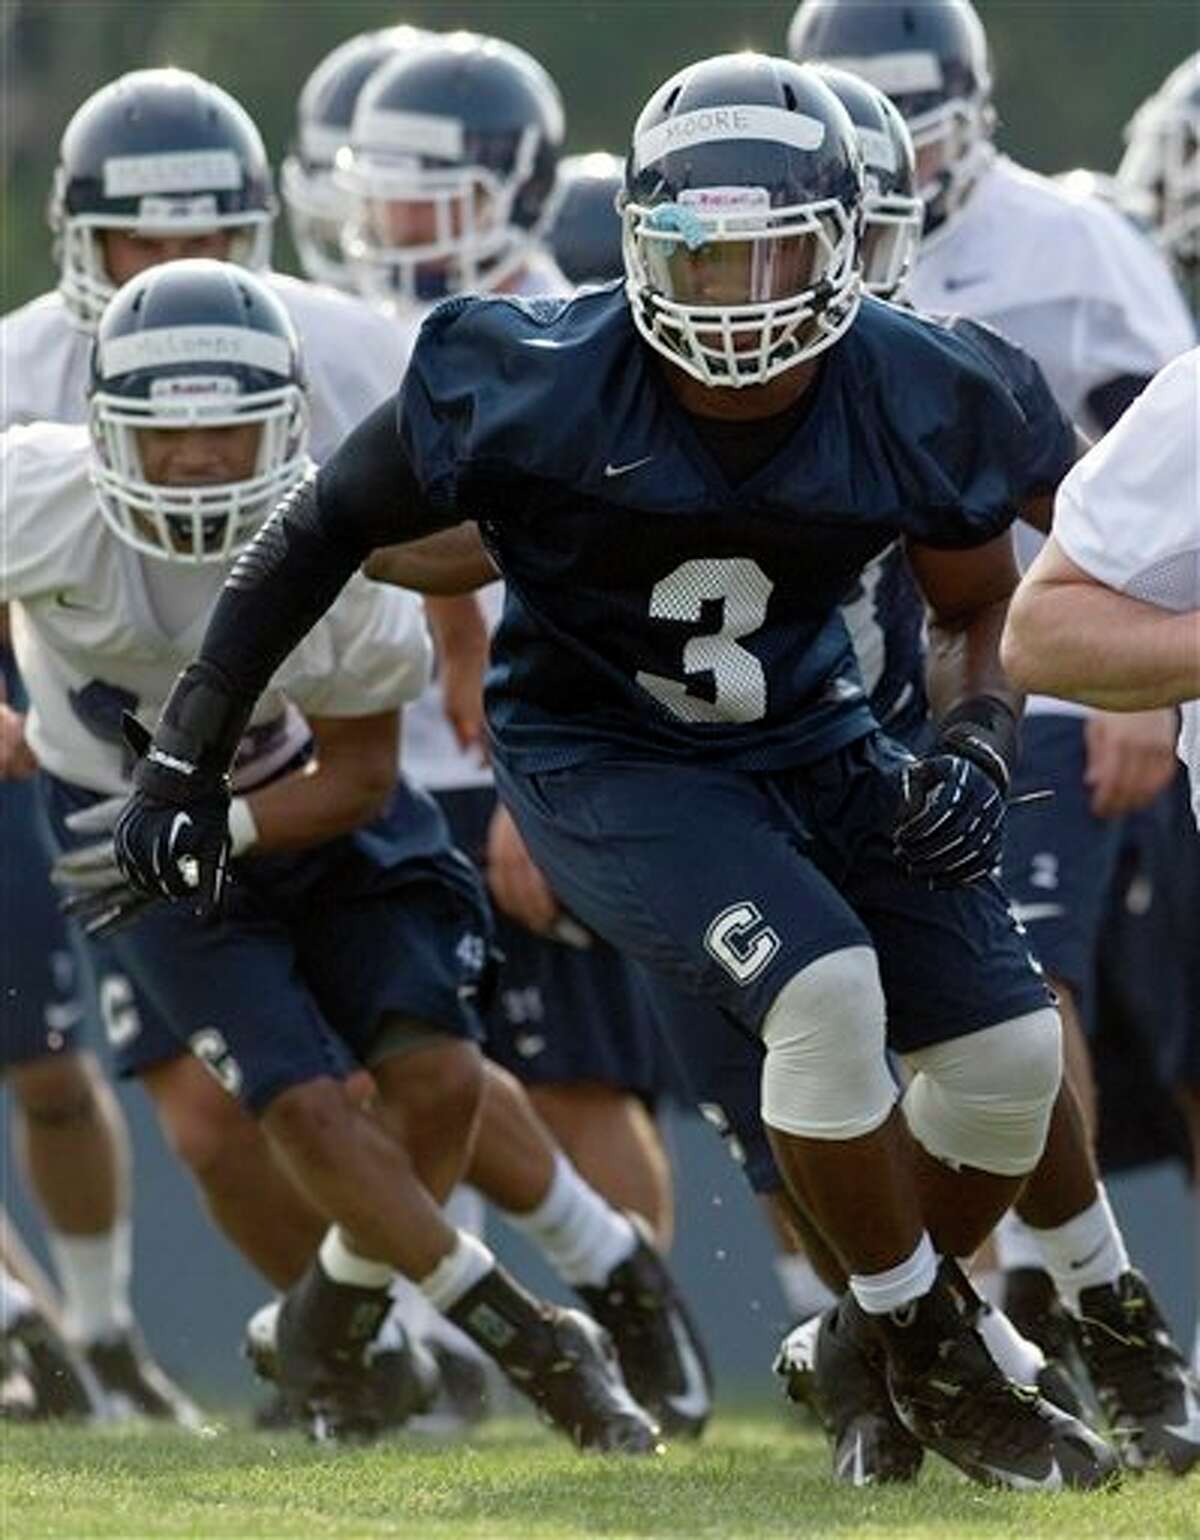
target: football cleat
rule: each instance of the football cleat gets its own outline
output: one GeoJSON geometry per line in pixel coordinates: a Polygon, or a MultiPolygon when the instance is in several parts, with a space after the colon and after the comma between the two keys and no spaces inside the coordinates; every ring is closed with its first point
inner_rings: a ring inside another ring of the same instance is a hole
{"type": "Polygon", "coordinates": [[[1126,1464],[1135,1469],[1159,1466],[1183,1476],[1200,1462],[1200,1384],[1175,1343],[1143,1276],[1130,1269],[1113,1284],[1081,1290],[1078,1329],[1082,1355],[1126,1464]]]}
{"type": "Polygon", "coordinates": [[[636,1401],[651,1412],[667,1436],[699,1438],[712,1411],[712,1379],[703,1344],[663,1259],[648,1240],[640,1223],[636,1222],[637,1244],[633,1253],[610,1273],[601,1286],[576,1289],[589,1311],[612,1336],[627,1386],[636,1401]]]}
{"type": "Polygon", "coordinates": [[[527,1364],[505,1363],[505,1370],[516,1387],[530,1399],[545,1420],[564,1431],[579,1449],[612,1453],[655,1454],[662,1452],[657,1425],[633,1398],[624,1381],[612,1341],[605,1329],[582,1312],[551,1307],[547,1310],[540,1341],[528,1345],[534,1350],[527,1364]]]}
{"type": "Polygon", "coordinates": [[[136,1328],[131,1327],[114,1336],[95,1340],[84,1345],[83,1356],[117,1416],[141,1417],[175,1424],[197,1432],[205,1425],[203,1416],[198,1408],[154,1360],[136,1328]]]}
{"type": "Polygon", "coordinates": [[[1080,1351],[1077,1325],[1058,1302],[1050,1276],[1040,1269],[1022,1268],[1005,1271],[1004,1311],[1017,1331],[1041,1350],[1046,1364],[1038,1376],[1038,1388],[1047,1400],[1073,1415],[1081,1416],[1092,1425],[1100,1426],[1102,1415],[1080,1351]]]}
{"type": "Polygon", "coordinates": [[[802,1323],[784,1338],[773,1367],[783,1380],[790,1401],[808,1407],[823,1425],[830,1441],[835,1480],[857,1487],[915,1481],[925,1453],[921,1444],[901,1423],[893,1407],[887,1386],[881,1350],[866,1334],[850,1331],[840,1303],[802,1323]]]}
{"type": "Polygon", "coordinates": [[[104,1392],[89,1364],[60,1334],[31,1300],[29,1307],[12,1321],[3,1338],[6,1377],[5,1396],[14,1398],[12,1415],[25,1415],[14,1410],[26,1404],[25,1385],[32,1391],[33,1403],[28,1415],[38,1419],[84,1421],[107,1419],[110,1410],[104,1392]]]}
{"type": "Polygon", "coordinates": [[[279,1343],[281,1302],[276,1300],[258,1309],[247,1324],[242,1349],[259,1378],[279,1385],[279,1396],[262,1409],[255,1422],[260,1427],[304,1426],[317,1441],[369,1440],[427,1412],[436,1400],[441,1381],[434,1355],[408,1335],[393,1312],[387,1315],[371,1339],[322,1362],[322,1355],[299,1343],[295,1332],[290,1343],[286,1385],[281,1374],[279,1343]]]}
{"type": "MultiPolygon", "coordinates": [[[[1026,1491],[1098,1488],[1116,1482],[1121,1465],[1114,1451],[1082,1422],[1047,1403],[1033,1387],[1017,1386],[1000,1371],[969,1320],[974,1295],[955,1286],[957,1268],[944,1262],[932,1291],[899,1310],[868,1318],[886,1349],[888,1386],[899,1418],[912,1435],[982,1485],[1026,1491]]],[[[851,1298],[847,1310],[860,1314],[851,1298]]]]}

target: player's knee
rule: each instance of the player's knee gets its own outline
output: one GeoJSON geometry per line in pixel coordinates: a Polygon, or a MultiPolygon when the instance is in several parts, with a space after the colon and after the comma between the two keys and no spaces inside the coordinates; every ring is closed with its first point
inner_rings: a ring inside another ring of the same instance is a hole
{"type": "Polygon", "coordinates": [[[45,1128],[68,1128],[92,1121],[98,1114],[97,1085],[100,1071],[88,1054],[66,1053],[37,1059],[13,1067],[10,1073],[10,1084],[25,1117],[30,1124],[45,1128]]]}
{"type": "Polygon", "coordinates": [[[897,1094],[886,1064],[885,1045],[886,1008],[875,953],[863,945],[825,955],[793,977],[778,994],[763,1023],[762,1036],[766,1051],[762,1077],[762,1116],[768,1127],[805,1138],[841,1140],[865,1136],[887,1119],[897,1094]]]}
{"type": "Polygon", "coordinates": [[[916,1071],[903,1101],[904,1113],[914,1137],[932,1156],[956,1167],[969,1167],[1002,1176],[1022,1176],[1034,1169],[1044,1148],[1050,1117],[1062,1077],[1062,1028],[1056,1011],[1048,1007],[910,1055],[909,1066],[916,1071]]]}
{"type": "Polygon", "coordinates": [[[272,1099],[261,1115],[261,1123],[268,1136],[281,1147],[290,1162],[306,1172],[336,1171],[342,1165],[349,1140],[353,1138],[355,1112],[340,1082],[331,1077],[321,1077],[283,1090],[272,1099]]]}
{"type": "Polygon", "coordinates": [[[144,1071],[139,1079],[153,1102],[162,1133],[172,1151],[204,1186],[220,1181],[223,1173],[236,1174],[245,1155],[261,1137],[255,1122],[239,1103],[220,1086],[199,1061],[185,1054],[144,1071]]]}
{"type": "Polygon", "coordinates": [[[474,1044],[449,1038],[415,1053],[389,1058],[375,1068],[381,1095],[388,1107],[399,1112],[410,1131],[423,1136],[438,1130],[442,1138],[458,1132],[465,1142],[474,1126],[484,1093],[483,1059],[474,1044]]]}

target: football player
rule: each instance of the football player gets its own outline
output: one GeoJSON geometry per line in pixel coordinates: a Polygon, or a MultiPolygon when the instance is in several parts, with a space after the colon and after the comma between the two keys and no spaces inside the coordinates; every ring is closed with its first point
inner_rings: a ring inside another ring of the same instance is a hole
{"type": "Polygon", "coordinates": [[[95,937],[136,918],[108,942],[147,1019],[152,1013],[259,1122],[278,1163],[272,1179],[283,1200],[292,1180],[334,1227],[279,1312],[280,1381],[315,1431],[370,1429],[376,1408],[358,1394],[364,1353],[389,1309],[392,1273],[403,1272],[487,1351],[546,1415],[585,1447],[652,1450],[655,1428],[626,1392],[605,1334],[585,1317],[545,1307],[502,1273],[485,1247],[449,1226],[439,1208],[469,1159],[481,1084],[474,997],[487,963],[487,922],[480,885],[429,800],[396,779],[398,707],[425,685],[429,650],[419,603],[357,580],[310,641],[286,661],[238,747],[236,903],[219,927],[200,931],[177,909],[143,906],[119,880],[103,825],[129,768],[114,732],[119,712],[154,711],[229,566],[277,498],[309,472],[301,351],[285,309],[265,285],[231,264],[184,261],[159,265],[128,283],[105,309],[97,332],[88,429],[42,424],[8,430],[3,450],[10,500],[7,548],[17,655],[33,701],[26,729],[53,838],[62,852],[55,875],[80,894],[76,907],[95,937]],[[356,1062],[371,1069],[377,1102],[364,1111],[342,1085],[356,1062]]]}
{"type": "MultiPolygon", "coordinates": [[[[275,204],[267,159],[258,131],[240,105],[218,87],[182,70],[139,70],[123,76],[84,101],[63,134],[49,209],[60,279],[55,289],[0,320],[0,425],[41,420],[80,422],[85,416],[90,341],[96,318],[117,286],[152,264],[191,254],[230,258],[261,269],[267,263],[275,204]]],[[[5,1036],[6,1069],[22,1112],[32,1171],[51,1224],[53,1248],[73,1332],[102,1353],[96,1370],[145,1414],[187,1416],[187,1408],[155,1371],[130,1324],[127,1141],[119,1110],[91,1055],[76,1047],[74,1027],[84,1010],[72,993],[70,942],[55,919],[54,901],[44,884],[21,786],[4,786],[0,795],[13,805],[13,839],[28,842],[20,857],[28,882],[7,933],[21,939],[4,953],[22,1004],[15,1031],[5,1036]]],[[[266,279],[286,305],[307,345],[314,452],[328,454],[361,413],[388,393],[403,369],[403,354],[368,309],[356,301],[274,273],[266,279]]],[[[140,1064],[172,1142],[187,1155],[231,1215],[259,1189],[247,1176],[246,1149],[220,1137],[218,1121],[203,1112],[212,1090],[196,1065],[135,1021],[124,981],[117,975],[101,979],[100,1008],[110,1035],[136,1074],[140,1064]]],[[[248,1213],[242,1227],[270,1239],[248,1213]]]]}
{"type": "Polygon", "coordinates": [[[764,1041],[763,1114],[786,1181],[848,1268],[853,1306],[885,1360],[892,1395],[910,1431],[979,1480],[1023,1487],[1097,1486],[1113,1479],[1116,1457],[1084,1427],[1005,1379],[973,1333],[953,1256],[971,1252],[1007,1206],[1041,1154],[1061,1076],[1060,1023],[995,883],[1019,708],[1000,671],[994,643],[1015,577],[1007,531],[1016,508],[1042,502],[1074,458],[1074,430],[1056,408],[1031,421],[985,355],[936,326],[860,295],[861,156],[849,117],[820,78],[788,62],[746,53],[693,64],[655,91],[634,128],[624,213],[627,283],[560,302],[475,299],[443,307],[425,324],[399,398],[364,422],[319,473],[279,507],[218,600],[197,659],[177,681],[115,830],[118,858],[134,886],[208,912],[219,903],[227,844],[229,748],[271,670],[317,619],[370,549],[478,517],[508,584],[487,699],[498,781],[540,868],[582,924],[730,1014],[764,1041]],[[912,757],[876,729],[837,604],[865,562],[902,536],[946,647],[935,647],[937,732],[927,755],[912,757]],[[884,1053],[888,1036],[913,1071],[901,1112],[884,1053]]]}
{"type": "Polygon", "coordinates": [[[1137,111],[1126,129],[1126,150],[1116,174],[1117,192],[1147,221],[1158,244],[1175,265],[1194,312],[1200,313],[1200,80],[1200,52],[1183,61],[1137,111]]]}
{"type": "MultiPolygon", "coordinates": [[[[905,116],[914,140],[925,207],[924,235],[909,297],[923,312],[965,314],[994,326],[1038,361],[1061,406],[1091,433],[1106,431],[1159,367],[1191,342],[1190,323],[1165,264],[1125,218],[1096,200],[1080,200],[996,153],[992,140],[991,73],[984,31],[968,0],[922,5],[853,4],[845,0],[804,0],[793,18],[788,49],[796,59],[825,61],[854,70],[888,93],[905,116]]],[[[1014,794],[1023,798],[1051,788],[1055,797],[1012,820],[1006,838],[1004,880],[1063,1006],[1071,1079],[1092,1125],[1091,1073],[1083,1034],[1106,896],[1112,886],[1122,833],[1121,815],[1151,803],[1174,778],[1174,726],[1168,712],[1125,718],[1036,697],[1029,700],[1014,794]]],[[[1000,1259],[1009,1270],[1005,1306],[1022,1331],[1056,1352],[1073,1336],[1054,1303],[1056,1286],[1073,1316],[1081,1312],[1080,1287],[1088,1291],[1087,1314],[1128,1328],[1151,1318],[1140,1282],[1118,1283],[1119,1252],[1105,1194],[1080,1170],[1072,1180],[1063,1169],[1077,1142],[1055,1138],[1019,1203],[1000,1231],[1000,1259]],[[1090,1256],[1091,1271],[1073,1265],[1090,1256]],[[1102,1232],[1111,1244],[1096,1250],[1102,1232]]],[[[1181,1382],[1164,1359],[1155,1427],[1171,1428],[1181,1382]]],[[[1176,1459],[1176,1439],[1152,1432],[1129,1455],[1176,1459]]],[[[1031,531],[1021,542],[1027,557],[1038,548],[1031,531]]],[[[1122,1366],[1108,1363],[1091,1371],[1112,1377],[1122,1366]]],[[[1145,1409],[1133,1422],[1140,1428],[1152,1419],[1145,1409]]],[[[1153,1331],[1138,1338],[1152,1351],[1153,1331]]]]}

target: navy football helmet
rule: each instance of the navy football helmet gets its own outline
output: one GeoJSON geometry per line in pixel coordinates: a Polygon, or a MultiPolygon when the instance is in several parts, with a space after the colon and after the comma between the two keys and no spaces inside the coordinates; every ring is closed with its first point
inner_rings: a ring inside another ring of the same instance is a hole
{"type": "Polygon", "coordinates": [[[1200,52],[1189,57],[1170,74],[1159,90],[1141,106],[1126,129],[1127,148],[1117,172],[1117,185],[1123,201],[1137,213],[1145,214],[1155,239],[1189,280],[1200,274],[1200,52]]]}
{"type": "Polygon", "coordinates": [[[621,277],[624,272],[621,245],[621,222],[616,203],[624,183],[624,164],[620,158],[605,151],[568,157],[560,163],[545,239],[559,269],[573,284],[604,283],[621,277]]]}
{"type": "Polygon", "coordinates": [[[465,290],[496,290],[520,270],[544,223],[564,134],[561,96],[545,70],[526,52],[502,41],[461,32],[443,36],[382,66],[367,82],[355,107],[349,148],[338,155],[336,180],[349,199],[343,247],[358,290],[377,300],[406,303],[430,300],[465,290]]]}
{"type": "Polygon", "coordinates": [[[700,61],[679,72],[656,91],[636,121],[627,169],[622,215],[626,286],[634,322],[644,340],[678,367],[709,386],[738,387],[764,383],[832,345],[852,324],[860,299],[859,255],[864,191],[862,156],[853,126],[842,104],[814,72],[783,60],[747,52],[700,61]]]}
{"type": "Polygon", "coordinates": [[[307,465],[308,416],[301,348],[286,309],[260,279],[235,264],[188,259],[155,265],[124,284],[103,313],[93,346],[89,407],[94,479],[103,518],[120,539],[144,554],[192,564],[225,561],[254,535],[277,501],[303,474],[307,465]],[[250,478],[233,482],[187,486],[152,484],[145,476],[137,435],[144,429],[225,428],[251,423],[260,425],[256,464],[250,478]]]}
{"type": "Polygon", "coordinates": [[[823,64],[814,70],[844,106],[855,128],[863,155],[865,180],[864,221],[861,262],[863,291],[886,300],[901,298],[921,241],[924,206],[916,190],[915,151],[904,119],[888,97],[859,76],[823,64]]]}
{"type": "Polygon", "coordinates": [[[919,191],[925,205],[925,237],[944,227],[962,207],[994,155],[991,140],[995,119],[991,103],[992,78],[986,35],[970,0],[802,0],[789,27],[788,48],[791,58],[803,63],[827,63],[861,76],[889,96],[905,118],[916,150],[919,191]]]}
{"type": "Polygon", "coordinates": [[[354,107],[367,80],[383,63],[428,41],[433,34],[414,27],[402,25],[356,35],[332,50],[311,73],[298,98],[296,131],[291,150],[281,165],[281,190],[292,238],[304,272],[309,278],[347,290],[354,288],[341,250],[341,228],[345,215],[345,198],[334,182],[334,165],[338,152],[349,143],[354,107]]]}
{"type": "Polygon", "coordinates": [[[91,331],[114,290],[97,232],[116,228],[151,237],[230,230],[230,259],[253,269],[268,266],[275,203],[269,165],[259,132],[245,110],[221,88],[189,72],[175,69],[148,69],[126,73],[87,99],[76,111],[63,134],[48,210],[59,269],[59,290],[68,309],[81,325],[91,331]]]}

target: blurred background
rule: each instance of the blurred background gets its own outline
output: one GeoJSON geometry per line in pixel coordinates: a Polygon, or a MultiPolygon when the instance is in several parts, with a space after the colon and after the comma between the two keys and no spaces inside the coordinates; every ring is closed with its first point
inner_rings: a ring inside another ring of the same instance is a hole
{"type": "MultiPolygon", "coordinates": [[[[501,36],[527,48],[547,66],[566,98],[569,152],[606,148],[622,154],[633,118],[654,87],[691,59],[747,46],[781,53],[794,4],[782,0],[417,0],[398,5],[369,0],[3,0],[4,64],[0,154],[3,158],[3,297],[5,310],[51,285],[53,278],[42,210],[61,132],[78,102],[117,74],[134,67],[173,64],[210,76],[237,97],[256,119],[274,162],[280,161],[292,136],[296,95],[310,70],[333,46],[359,30],[406,22],[441,30],[464,27],[501,36]]],[[[1002,146],[1031,167],[1050,173],[1078,165],[1110,171],[1119,159],[1121,130],[1135,108],[1177,62],[1200,44],[1200,11],[1192,0],[977,0],[993,47],[1002,146]]],[[[293,268],[283,231],[277,236],[276,266],[293,268]]]]}
{"type": "MultiPolygon", "coordinates": [[[[62,129],[80,100],[126,69],[169,63],[197,70],[231,91],[256,118],[276,164],[289,147],[298,89],[325,52],[357,31],[404,21],[437,29],[467,27],[507,38],[534,52],[558,81],[567,105],[569,151],[623,151],[635,113],[657,83],[693,58],[749,45],[782,52],[792,3],[737,3],[733,0],[417,0],[402,6],[364,0],[0,0],[3,52],[0,111],[0,301],[6,311],[55,283],[43,210],[62,129]]],[[[1200,14],[1193,0],[977,0],[991,39],[998,83],[999,143],[1022,161],[1048,173],[1079,165],[1110,171],[1120,157],[1122,128],[1138,104],[1200,40],[1200,14]]],[[[189,1183],[167,1155],[140,1092],[123,1094],[136,1142],[136,1301],[140,1319],[161,1359],[192,1389],[223,1401],[248,1395],[250,1378],[235,1356],[243,1320],[267,1292],[203,1221],[189,1183]]],[[[709,1339],[724,1389],[768,1393],[768,1365],[787,1321],[771,1270],[765,1230],[734,1167],[710,1130],[683,1114],[668,1116],[679,1190],[677,1266],[709,1339]]],[[[1177,1331],[1189,1343],[1195,1304],[1189,1285],[1193,1223],[1181,1166],[1162,1164],[1113,1181],[1112,1193],[1136,1255],[1149,1271],[1177,1331]]],[[[0,1145],[4,1200],[28,1236],[37,1237],[2,1129],[0,1145]]],[[[553,1285],[534,1256],[493,1225],[500,1252],[550,1293],[553,1285]]],[[[296,271],[282,220],[276,236],[275,265],[296,271]]]]}

